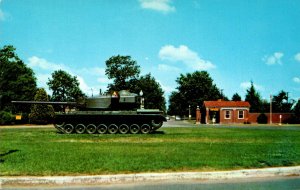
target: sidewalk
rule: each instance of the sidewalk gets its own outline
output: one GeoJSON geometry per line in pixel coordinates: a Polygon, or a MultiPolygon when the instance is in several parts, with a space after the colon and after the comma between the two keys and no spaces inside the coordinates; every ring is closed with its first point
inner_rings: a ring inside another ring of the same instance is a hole
{"type": "Polygon", "coordinates": [[[220,180],[248,178],[261,178],[272,177],[295,176],[300,176],[300,166],[296,166],[294,167],[280,167],[276,168],[254,169],[249,169],[229,171],[203,172],[186,172],[164,173],[152,173],[130,174],[106,175],[84,176],[54,176],[36,177],[32,176],[12,177],[0,177],[0,187],[11,186],[43,186],[52,185],[56,186],[77,185],[91,185],[114,184],[134,183],[149,182],[157,182],[161,181],[166,182],[190,180],[220,180]]]}

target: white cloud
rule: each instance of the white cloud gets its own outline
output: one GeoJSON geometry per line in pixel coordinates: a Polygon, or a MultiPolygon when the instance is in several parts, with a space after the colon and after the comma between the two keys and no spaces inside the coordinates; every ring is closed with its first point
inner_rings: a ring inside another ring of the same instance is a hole
{"type": "MultiPolygon", "coordinates": [[[[0,21],[4,21],[5,19],[5,15],[1,8],[0,9],[0,21]]],[[[0,5],[2,2],[2,0],[0,0],[0,5]]]]}
{"type": "MultiPolygon", "coordinates": [[[[90,67],[92,68],[86,67],[77,69],[71,68],[63,64],[57,64],[36,56],[33,56],[28,59],[28,66],[29,66],[34,69],[34,71],[36,74],[37,78],[38,86],[43,88],[48,89],[47,82],[48,82],[48,78],[51,78],[51,72],[55,71],[56,70],[63,70],[74,76],[76,76],[80,84],[79,86],[82,91],[89,96],[93,95],[91,94],[98,95],[99,93],[99,89],[106,89],[107,85],[107,84],[111,81],[106,78],[105,74],[105,70],[104,68],[96,67],[90,67]],[[86,79],[96,79],[92,81],[91,82],[90,80],[88,84],[86,79]],[[93,81],[96,81],[101,83],[99,85],[93,81]],[[93,85],[89,84],[94,84],[94,87],[93,85]],[[81,77],[84,76],[86,77],[81,77]]],[[[50,94],[52,93],[48,91],[46,91],[50,94]]]]}
{"type": "Polygon", "coordinates": [[[160,59],[164,60],[168,60],[174,62],[182,62],[187,66],[193,69],[198,70],[206,70],[211,69],[216,67],[214,64],[209,61],[203,59],[195,52],[191,50],[186,46],[185,45],[181,45],[177,48],[172,45],[167,45],[165,46],[164,46],[160,49],[159,54],[160,59]]]}
{"type": "Polygon", "coordinates": [[[158,82],[165,93],[166,94],[164,95],[169,94],[175,90],[175,88],[173,87],[164,85],[161,81],[158,80],[157,82],[158,82]]]}
{"type": "MultiPolygon", "coordinates": [[[[245,90],[250,88],[251,86],[251,82],[242,82],[240,85],[240,87],[244,89],[245,90]]],[[[254,84],[253,84],[255,89],[257,90],[264,91],[264,87],[260,85],[254,84]]]]}
{"type": "Polygon", "coordinates": [[[4,12],[0,9],[0,21],[4,21],[5,20],[5,16],[4,12]]]}
{"type": "Polygon", "coordinates": [[[36,56],[33,56],[28,59],[28,65],[31,67],[35,67],[40,68],[44,70],[52,70],[50,71],[59,70],[66,70],[68,69],[65,65],[61,64],[57,64],[47,61],[46,59],[40,58],[36,56]]]}
{"type": "Polygon", "coordinates": [[[296,61],[300,62],[300,53],[297,53],[294,58],[295,58],[296,61]]]}
{"type": "Polygon", "coordinates": [[[299,83],[300,83],[300,78],[298,77],[294,77],[293,80],[294,82],[299,83]]]}
{"type": "Polygon", "coordinates": [[[49,89],[47,85],[48,79],[51,78],[51,74],[42,74],[38,73],[37,75],[36,73],[37,82],[37,86],[40,88],[44,88],[48,94],[51,94],[52,93],[49,89]]]}
{"type": "Polygon", "coordinates": [[[77,78],[80,84],[79,86],[80,88],[83,92],[87,92],[91,91],[92,88],[87,85],[85,81],[82,77],[77,75],[77,78]]]}
{"type": "Polygon", "coordinates": [[[91,97],[92,96],[98,96],[100,92],[100,90],[101,88],[103,93],[104,92],[106,91],[102,89],[106,89],[107,85],[108,84],[103,84],[92,86],[86,83],[85,79],[82,77],[78,75],[76,75],[78,80],[80,84],[79,86],[80,88],[86,95],[91,97]]]}
{"type": "Polygon", "coordinates": [[[78,70],[79,73],[82,73],[86,75],[100,76],[104,76],[105,74],[105,70],[104,68],[94,67],[92,68],[83,68],[78,70]]]}
{"type": "Polygon", "coordinates": [[[179,68],[171,66],[164,64],[160,64],[158,65],[158,69],[159,71],[174,72],[178,72],[181,70],[179,68]]]}
{"type": "Polygon", "coordinates": [[[149,9],[165,13],[174,12],[176,10],[174,6],[171,5],[171,0],[139,0],[140,4],[140,6],[144,9],[149,9]]]}
{"type": "Polygon", "coordinates": [[[269,56],[269,55],[264,56],[263,60],[267,65],[282,64],[281,58],[285,55],[281,52],[274,52],[276,53],[272,53],[274,54],[269,56]]]}

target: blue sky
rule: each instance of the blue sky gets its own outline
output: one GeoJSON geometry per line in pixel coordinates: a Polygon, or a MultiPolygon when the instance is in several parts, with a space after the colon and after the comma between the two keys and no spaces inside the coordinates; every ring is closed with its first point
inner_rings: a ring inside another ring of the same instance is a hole
{"type": "Polygon", "coordinates": [[[19,57],[34,70],[40,87],[46,87],[46,82],[54,70],[62,69],[78,77],[82,89],[86,94],[91,95],[92,89],[95,95],[100,88],[105,91],[109,81],[105,75],[105,61],[115,55],[129,55],[141,66],[142,74],[151,73],[161,85],[165,92],[166,98],[177,86],[175,80],[179,75],[193,72],[197,70],[205,70],[209,72],[214,81],[227,97],[231,98],[233,94],[237,92],[244,98],[246,90],[252,80],[262,97],[268,99],[270,94],[276,94],[281,90],[289,92],[289,98],[300,99],[300,1],[296,0],[71,0],[0,0],[0,47],[10,44],[16,47],[19,57]]]}

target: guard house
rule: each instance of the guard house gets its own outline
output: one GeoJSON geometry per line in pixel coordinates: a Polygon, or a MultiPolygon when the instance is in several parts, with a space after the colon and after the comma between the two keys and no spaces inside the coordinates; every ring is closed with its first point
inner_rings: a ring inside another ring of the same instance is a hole
{"type": "Polygon", "coordinates": [[[220,123],[218,124],[239,123],[243,123],[248,122],[249,112],[250,106],[249,102],[243,101],[229,101],[220,100],[216,101],[204,101],[203,109],[201,118],[203,123],[209,124],[220,123]]]}

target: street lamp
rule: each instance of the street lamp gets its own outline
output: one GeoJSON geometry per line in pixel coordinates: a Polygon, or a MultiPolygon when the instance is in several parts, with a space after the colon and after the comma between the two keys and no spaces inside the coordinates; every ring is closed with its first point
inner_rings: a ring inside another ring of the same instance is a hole
{"type": "Polygon", "coordinates": [[[191,106],[189,104],[189,120],[191,120],[191,106]]]}
{"type": "Polygon", "coordinates": [[[144,91],[140,90],[139,94],[141,98],[140,101],[140,109],[144,109],[144,98],[141,96],[143,96],[143,92],[144,91]]]}

